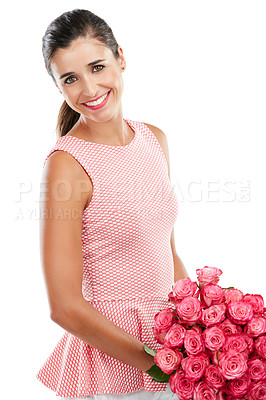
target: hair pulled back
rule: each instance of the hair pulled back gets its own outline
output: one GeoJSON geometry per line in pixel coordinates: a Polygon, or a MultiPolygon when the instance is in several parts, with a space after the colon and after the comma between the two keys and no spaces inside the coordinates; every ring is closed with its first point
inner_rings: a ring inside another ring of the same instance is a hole
{"type": "MultiPolygon", "coordinates": [[[[55,79],[51,70],[51,60],[57,50],[61,48],[66,48],[70,46],[71,42],[81,37],[86,37],[87,35],[100,41],[110,48],[115,58],[120,57],[117,49],[118,44],[111,29],[105,20],[104,20],[88,10],[79,9],[75,9],[64,13],[54,20],[48,27],[42,39],[42,51],[45,63],[45,67],[55,83],[55,79]]],[[[75,124],[79,120],[80,114],[74,110],[64,101],[59,112],[56,129],[58,137],[64,136],[75,124]]]]}

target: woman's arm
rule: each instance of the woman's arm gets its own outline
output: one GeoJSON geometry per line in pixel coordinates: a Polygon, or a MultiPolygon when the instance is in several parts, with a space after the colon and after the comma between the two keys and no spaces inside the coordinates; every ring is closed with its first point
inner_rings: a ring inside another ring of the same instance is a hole
{"type": "Polygon", "coordinates": [[[173,257],[174,265],[174,282],[175,282],[180,279],[182,279],[188,277],[188,274],[184,265],[182,261],[178,255],[175,248],[174,229],[175,228],[173,228],[171,236],[171,245],[173,257]]]}
{"type": "MultiPolygon", "coordinates": [[[[188,274],[183,263],[178,255],[176,251],[175,245],[174,232],[174,227],[171,234],[171,247],[173,256],[174,266],[174,281],[188,277],[188,274]]],[[[169,152],[167,138],[165,134],[162,130],[155,126],[150,124],[145,123],[152,132],[153,132],[161,146],[166,158],[168,166],[168,170],[169,180],[170,178],[170,165],[169,152]]]]}
{"type": "Polygon", "coordinates": [[[46,190],[45,197],[40,203],[41,218],[40,223],[40,238],[41,260],[48,297],[51,319],[67,331],[90,345],[123,362],[144,371],[148,370],[154,363],[154,358],[145,352],[143,343],[113,323],[84,299],[82,292],[83,262],[82,245],[82,213],[88,202],[92,189],[92,185],[82,167],[65,151],[56,151],[47,160],[43,172],[42,184],[45,184],[46,190]]]}

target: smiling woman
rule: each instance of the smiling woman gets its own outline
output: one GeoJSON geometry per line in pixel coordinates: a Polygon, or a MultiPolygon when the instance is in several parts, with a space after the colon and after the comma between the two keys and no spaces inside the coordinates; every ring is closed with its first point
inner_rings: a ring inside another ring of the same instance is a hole
{"type": "MultiPolygon", "coordinates": [[[[82,125],[86,125],[85,129],[88,130],[87,126],[86,122],[87,119],[102,123],[106,121],[120,113],[121,103],[121,98],[123,90],[123,81],[121,75],[121,70],[124,66],[125,62],[122,49],[118,46],[117,51],[120,56],[116,59],[113,55],[112,51],[97,39],[89,37],[81,37],[72,42],[67,48],[61,48],[56,51],[51,61],[50,66],[51,72],[58,88],[63,95],[68,106],[73,110],[80,115],[79,121],[82,125]],[[96,113],[89,110],[102,110],[96,113]]],[[[79,123],[71,134],[80,129],[79,123]]],[[[88,140],[90,135],[88,131],[88,140]]]]}
{"type": "Polygon", "coordinates": [[[177,200],[170,183],[168,150],[166,136],[158,127],[123,118],[121,98],[124,86],[122,76],[126,63],[122,48],[117,43],[110,28],[105,21],[89,11],[76,9],[60,16],[50,24],[43,38],[43,54],[47,70],[65,100],[59,113],[57,128],[58,139],[44,161],[43,180],[47,189],[45,198],[41,205],[41,215],[50,216],[40,220],[41,240],[41,257],[52,320],[65,329],[64,335],[38,372],[37,377],[40,381],[62,398],[113,399],[168,399],[171,392],[169,383],[154,382],[147,372],[154,364],[154,357],[145,351],[144,344],[157,351],[162,346],[154,339],[153,330],[154,315],[168,305],[168,295],[175,281],[187,276],[186,270],[175,249],[173,228],[177,215],[177,200]]]}

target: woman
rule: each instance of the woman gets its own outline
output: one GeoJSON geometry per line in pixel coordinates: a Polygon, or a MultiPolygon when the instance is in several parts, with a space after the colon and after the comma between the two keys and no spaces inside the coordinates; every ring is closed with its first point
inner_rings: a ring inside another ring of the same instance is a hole
{"type": "Polygon", "coordinates": [[[37,374],[39,380],[62,397],[104,399],[121,398],[141,399],[141,395],[154,399],[169,398],[170,389],[169,384],[155,382],[146,372],[154,363],[154,358],[144,351],[144,343],[156,350],[162,347],[155,341],[152,328],[155,314],[168,306],[168,295],[175,280],[187,277],[186,269],[175,251],[173,226],[177,215],[177,203],[169,179],[169,161],[166,136],[160,129],[148,124],[123,118],[121,99],[123,88],[122,74],[126,66],[122,48],[118,45],[111,29],[106,22],[89,11],[77,9],[63,14],[50,24],[43,38],[43,52],[46,68],[64,99],[58,118],[58,139],[46,158],[43,173],[43,181],[46,185],[46,198],[41,204],[41,256],[52,320],[65,329],[65,333],[51,354],[37,374]]]}

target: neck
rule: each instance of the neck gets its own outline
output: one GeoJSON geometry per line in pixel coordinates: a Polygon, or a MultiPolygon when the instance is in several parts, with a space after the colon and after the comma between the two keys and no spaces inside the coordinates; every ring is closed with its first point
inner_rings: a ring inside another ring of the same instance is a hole
{"type": "Polygon", "coordinates": [[[92,142],[105,144],[117,146],[123,146],[127,144],[132,138],[132,130],[124,120],[121,113],[107,121],[101,122],[95,121],[88,119],[82,115],[77,123],[77,127],[81,135],[87,140],[92,142]]]}

